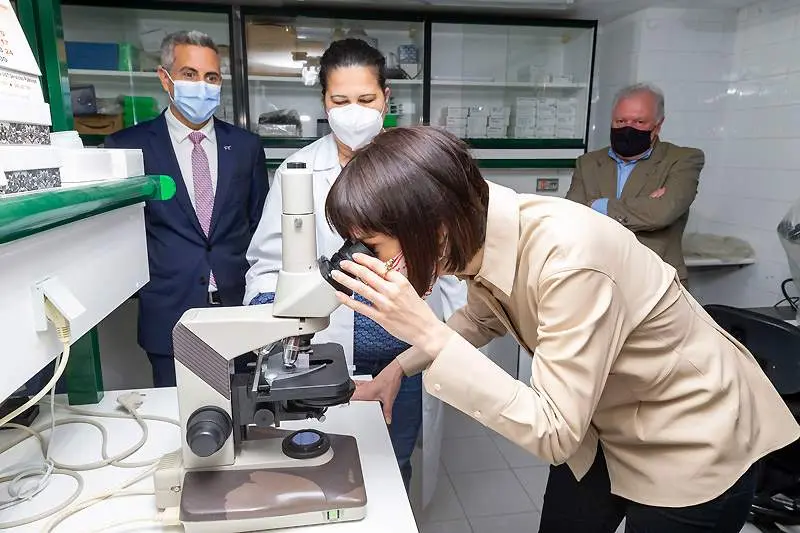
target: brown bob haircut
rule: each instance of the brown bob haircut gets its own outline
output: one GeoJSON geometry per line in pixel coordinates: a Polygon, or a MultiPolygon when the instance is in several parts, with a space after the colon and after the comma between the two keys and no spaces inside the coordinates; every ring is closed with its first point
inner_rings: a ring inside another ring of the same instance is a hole
{"type": "Polygon", "coordinates": [[[434,127],[417,126],[393,128],[380,134],[368,145],[356,153],[337,178],[327,197],[326,214],[329,223],[344,239],[361,239],[379,234],[397,238],[406,259],[409,280],[420,296],[428,289],[432,273],[437,272],[440,260],[448,272],[462,272],[484,244],[489,193],[488,186],[464,142],[451,134],[434,127]]]}

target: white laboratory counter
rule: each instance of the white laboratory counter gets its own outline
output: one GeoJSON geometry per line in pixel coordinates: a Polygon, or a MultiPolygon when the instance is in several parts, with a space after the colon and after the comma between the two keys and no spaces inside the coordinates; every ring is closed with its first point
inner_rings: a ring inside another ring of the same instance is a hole
{"type": "MultiPolygon", "coordinates": [[[[365,520],[278,530],[275,532],[318,533],[418,533],[379,405],[375,402],[354,402],[350,404],[329,409],[324,423],[309,420],[283,423],[282,429],[316,428],[326,432],[356,436],[358,443],[368,502],[365,520]]],[[[69,518],[55,528],[52,533],[84,533],[101,530],[108,525],[154,518],[157,512],[154,496],[131,496],[104,501],[69,518]]],[[[80,464],[100,461],[102,443],[99,431],[92,426],[80,424],[57,426],[51,456],[61,463],[80,464]]],[[[59,504],[74,491],[75,481],[65,476],[55,476],[49,486],[31,501],[0,513],[0,523],[31,516],[59,504]]],[[[177,449],[180,441],[180,429],[170,424],[148,421],[150,436],[145,446],[126,461],[145,461],[177,449]]],[[[146,469],[110,467],[80,473],[86,485],[79,501],[117,487],[146,469]]],[[[141,438],[141,430],[133,420],[94,418],[107,428],[109,435],[108,453],[112,456],[128,448],[141,438]]],[[[138,412],[144,415],[158,415],[177,419],[178,411],[176,389],[141,389],[147,397],[138,412]]],[[[41,461],[42,457],[35,439],[31,438],[0,456],[0,471],[23,464],[41,461]]],[[[109,412],[115,409],[117,396],[129,391],[109,391],[98,405],[87,407],[93,410],[109,412]]],[[[51,518],[33,524],[6,530],[10,533],[39,533],[51,518]]],[[[181,532],[181,527],[160,527],[143,523],[134,527],[137,532],[181,532]]],[[[152,477],[148,477],[130,488],[144,490],[153,489],[152,477]]],[[[49,408],[43,408],[36,424],[49,420],[49,408]]],[[[67,411],[61,409],[56,412],[57,418],[69,416],[67,411]]],[[[3,430],[0,434],[0,445],[9,439],[3,430]]],[[[8,498],[3,489],[0,500],[8,498]]]]}

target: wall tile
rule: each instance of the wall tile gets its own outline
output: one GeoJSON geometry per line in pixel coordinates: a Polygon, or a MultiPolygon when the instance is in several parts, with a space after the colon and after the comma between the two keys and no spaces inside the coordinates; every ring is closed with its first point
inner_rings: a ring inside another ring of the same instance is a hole
{"type": "MultiPolygon", "coordinates": [[[[741,237],[751,243],[757,254],[757,264],[741,269],[697,271],[692,273],[691,288],[701,301],[743,306],[773,305],[779,298],[779,282],[788,276],[788,264],[774,228],[793,202],[800,197],[800,52],[800,3],[795,0],[763,0],[740,10],[653,8],[644,10],[624,21],[629,33],[638,36],[639,47],[620,37],[613,41],[613,58],[624,58],[623,67],[611,60],[598,67],[598,84],[602,87],[617,86],[631,79],[654,82],[666,92],[667,119],[661,136],[680,145],[699,147],[705,151],[706,163],[696,200],[692,206],[688,230],[741,237]],[[631,71],[630,59],[637,63],[631,71]]],[[[594,111],[610,114],[610,103],[602,103],[607,95],[600,89],[594,111]]],[[[593,125],[607,129],[607,118],[594,115],[593,125]]]]}

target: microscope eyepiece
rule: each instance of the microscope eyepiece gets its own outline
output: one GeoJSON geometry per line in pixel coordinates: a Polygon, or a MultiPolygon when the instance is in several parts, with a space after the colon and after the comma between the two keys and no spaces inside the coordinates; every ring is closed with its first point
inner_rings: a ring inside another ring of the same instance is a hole
{"type": "Polygon", "coordinates": [[[333,270],[341,270],[340,263],[345,260],[353,261],[353,255],[359,253],[367,255],[372,257],[376,257],[375,253],[367,246],[363,242],[349,240],[329,259],[323,256],[319,260],[319,266],[320,272],[323,278],[338,291],[350,296],[352,295],[352,291],[334,280],[331,275],[333,270]]]}

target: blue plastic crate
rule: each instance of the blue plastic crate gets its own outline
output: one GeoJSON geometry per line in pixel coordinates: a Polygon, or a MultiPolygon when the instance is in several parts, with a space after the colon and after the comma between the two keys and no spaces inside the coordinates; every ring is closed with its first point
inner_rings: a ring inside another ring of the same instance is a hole
{"type": "Polygon", "coordinates": [[[106,70],[118,70],[119,58],[119,45],[115,43],[71,42],[66,42],[67,65],[69,69],[106,70]]]}

